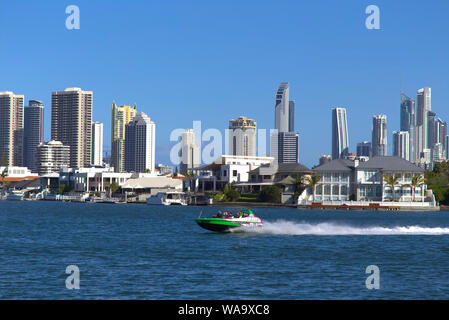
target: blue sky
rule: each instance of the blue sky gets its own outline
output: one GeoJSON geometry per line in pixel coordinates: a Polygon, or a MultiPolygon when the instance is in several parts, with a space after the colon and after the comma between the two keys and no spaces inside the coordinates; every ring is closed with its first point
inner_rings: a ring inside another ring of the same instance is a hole
{"type": "Polygon", "coordinates": [[[406,0],[384,1],[342,0],[210,1],[96,1],[19,1],[9,2],[0,8],[0,91],[8,90],[45,103],[45,139],[50,139],[51,92],[71,87],[94,91],[93,119],[105,123],[104,146],[110,148],[110,110],[113,99],[119,104],[137,104],[156,124],[157,148],[156,161],[169,163],[169,136],[172,129],[192,127],[192,120],[201,120],[203,129],[214,128],[225,129],[229,119],[244,115],[257,120],[259,128],[271,129],[274,124],[274,96],[279,82],[290,81],[290,96],[296,103],[296,129],[300,135],[300,161],[309,166],[316,164],[320,154],[331,154],[331,107],[342,106],[347,108],[351,150],[355,151],[356,142],[371,139],[372,114],[384,113],[388,116],[389,147],[391,151],[392,131],[399,129],[399,95],[402,79],[404,92],[414,98],[418,88],[432,86],[432,108],[443,120],[449,120],[449,1],[441,0],[419,1],[406,0]],[[365,29],[365,8],[372,3],[380,8],[381,30],[365,29]],[[81,30],[67,30],[65,7],[73,4],[81,9],[81,30]]]}

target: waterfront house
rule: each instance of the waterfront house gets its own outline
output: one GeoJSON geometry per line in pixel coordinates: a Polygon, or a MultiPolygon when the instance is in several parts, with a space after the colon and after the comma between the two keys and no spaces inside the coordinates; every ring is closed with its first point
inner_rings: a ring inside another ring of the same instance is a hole
{"type": "Polygon", "coordinates": [[[274,161],[274,157],[243,156],[223,155],[212,163],[204,166],[192,169],[195,176],[188,179],[186,179],[185,189],[195,193],[209,191],[223,190],[225,185],[234,183],[237,184],[249,181],[249,175],[251,171],[263,165],[269,165],[274,161]]]}
{"type": "Polygon", "coordinates": [[[316,187],[316,199],[312,200],[316,202],[331,201],[338,201],[385,202],[389,201],[404,202],[434,202],[434,198],[432,192],[427,190],[427,186],[424,182],[412,190],[411,183],[414,176],[424,177],[424,170],[412,163],[399,157],[381,156],[372,158],[364,163],[357,160],[335,159],[312,170],[314,174],[321,176],[320,182],[316,187]],[[396,177],[394,186],[390,185],[387,181],[387,176],[396,177]]]}

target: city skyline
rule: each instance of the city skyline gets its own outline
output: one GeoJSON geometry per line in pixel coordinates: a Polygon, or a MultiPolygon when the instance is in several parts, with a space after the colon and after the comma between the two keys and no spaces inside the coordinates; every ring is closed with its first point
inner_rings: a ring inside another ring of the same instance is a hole
{"type": "Polygon", "coordinates": [[[355,151],[357,142],[370,140],[371,115],[383,113],[388,116],[388,139],[399,129],[398,95],[401,88],[415,100],[416,89],[432,87],[432,110],[443,119],[449,119],[449,44],[441,40],[449,29],[444,13],[449,10],[449,3],[442,2],[428,8],[434,19],[421,19],[421,4],[417,1],[378,1],[382,19],[381,30],[367,30],[364,24],[366,3],[327,4],[325,10],[320,3],[284,3],[287,16],[281,23],[269,19],[278,4],[267,2],[258,7],[258,15],[250,14],[254,8],[251,4],[238,4],[240,12],[234,10],[237,3],[190,5],[180,3],[181,10],[166,10],[166,5],[141,3],[125,7],[119,0],[112,5],[107,19],[101,14],[104,8],[99,4],[80,1],[81,29],[70,31],[65,28],[65,5],[42,0],[30,9],[26,3],[10,4],[0,24],[0,32],[4,45],[0,58],[9,62],[2,67],[1,89],[24,95],[26,99],[41,100],[45,107],[44,141],[50,141],[50,118],[51,92],[69,87],[79,87],[94,91],[93,119],[105,124],[104,148],[110,151],[110,105],[113,100],[136,104],[158,124],[156,162],[169,163],[169,133],[176,128],[190,128],[193,120],[202,120],[204,128],[226,129],[228,119],[234,119],[242,114],[257,121],[259,128],[273,128],[273,89],[283,81],[290,81],[291,99],[296,101],[295,128],[301,135],[301,162],[310,167],[316,164],[320,155],[331,151],[331,130],[327,115],[331,106],[340,105],[347,107],[351,151],[355,151]],[[424,39],[426,45],[410,50],[403,43],[413,43],[417,37],[424,39]],[[28,70],[47,75],[39,81],[31,81],[28,70]],[[266,43],[267,38],[278,39],[276,48],[266,43]],[[54,39],[64,39],[56,50],[47,50],[55,47],[54,39]],[[110,24],[111,19],[123,21],[121,26],[110,24]],[[195,88],[204,87],[199,100],[195,88]],[[131,45],[132,50],[110,50],[131,45]],[[231,42],[239,44],[239,50],[234,52],[231,42]],[[214,17],[203,14],[210,11],[217,13],[214,17]],[[210,25],[209,31],[202,28],[203,23],[210,25]],[[217,50],[211,50],[207,43],[212,43],[217,50]],[[34,48],[31,60],[28,47],[34,48]],[[323,125],[319,130],[316,124],[322,120],[323,125]],[[167,110],[173,111],[168,122],[167,110]]]}

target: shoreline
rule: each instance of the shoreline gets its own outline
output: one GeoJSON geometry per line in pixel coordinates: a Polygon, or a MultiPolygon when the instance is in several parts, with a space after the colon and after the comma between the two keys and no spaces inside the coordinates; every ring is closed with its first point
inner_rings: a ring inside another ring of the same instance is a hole
{"type": "MultiPolygon", "coordinates": [[[[315,205],[309,206],[290,204],[270,203],[264,202],[221,202],[209,204],[207,203],[201,204],[190,204],[186,206],[209,207],[226,207],[237,208],[241,207],[248,208],[274,208],[287,209],[312,210],[343,211],[394,211],[398,212],[402,211],[417,212],[426,212],[449,211],[449,206],[445,205],[441,205],[436,209],[411,208],[407,207],[402,208],[398,207],[391,208],[387,207],[368,207],[353,206],[355,207],[348,206],[344,207],[324,206],[317,206],[315,205]]],[[[135,204],[146,205],[146,202],[122,202],[100,201],[96,202],[68,200],[63,201],[57,200],[31,200],[25,199],[21,201],[33,201],[56,202],[72,202],[76,203],[101,204],[116,204],[120,205],[127,204],[135,204]]],[[[5,198],[1,200],[8,201],[5,198]]]]}

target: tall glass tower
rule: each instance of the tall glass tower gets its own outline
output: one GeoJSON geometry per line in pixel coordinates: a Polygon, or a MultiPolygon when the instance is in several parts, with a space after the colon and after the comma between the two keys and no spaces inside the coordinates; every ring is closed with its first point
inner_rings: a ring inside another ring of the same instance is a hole
{"type": "Polygon", "coordinates": [[[387,119],[386,115],[377,115],[373,116],[372,144],[373,152],[373,156],[387,156],[387,119]]]}
{"type": "Polygon", "coordinates": [[[417,155],[416,134],[416,105],[414,100],[405,95],[406,94],[401,93],[400,123],[400,131],[405,131],[409,132],[409,151],[408,160],[415,163],[418,157],[417,155]]]}
{"type": "Polygon", "coordinates": [[[24,108],[24,165],[29,168],[33,172],[37,172],[37,148],[43,141],[43,131],[44,111],[44,107],[42,102],[37,100],[30,100],[28,106],[24,108]]]}
{"type": "Polygon", "coordinates": [[[343,158],[349,153],[349,149],[348,128],[347,123],[346,108],[333,108],[332,111],[332,158],[335,159],[343,158]]]}

